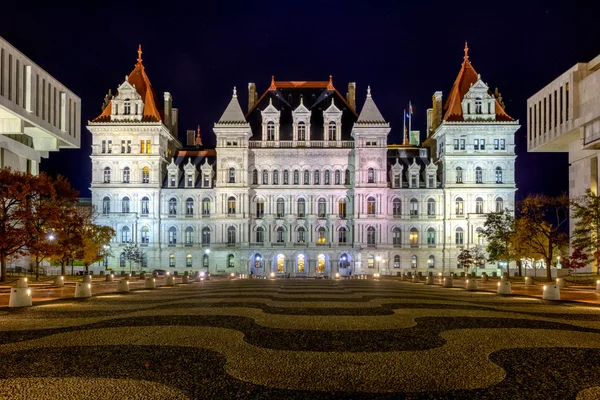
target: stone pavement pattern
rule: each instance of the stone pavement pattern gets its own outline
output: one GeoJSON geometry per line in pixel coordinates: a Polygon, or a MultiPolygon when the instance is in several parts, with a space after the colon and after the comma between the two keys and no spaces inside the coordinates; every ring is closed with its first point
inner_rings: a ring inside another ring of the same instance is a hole
{"type": "Polygon", "coordinates": [[[68,299],[49,302],[23,309],[0,309],[0,399],[211,399],[276,398],[309,399],[339,398],[440,399],[592,399],[600,396],[600,306],[577,303],[548,304],[531,297],[503,297],[484,292],[474,292],[389,280],[213,280],[168,288],[135,291],[125,294],[104,294],[85,300],[68,299]]]}

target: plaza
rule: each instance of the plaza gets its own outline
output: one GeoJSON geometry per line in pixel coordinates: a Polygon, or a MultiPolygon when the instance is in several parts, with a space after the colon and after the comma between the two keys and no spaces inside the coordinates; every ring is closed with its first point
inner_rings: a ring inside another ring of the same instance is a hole
{"type": "Polygon", "coordinates": [[[0,367],[0,398],[21,399],[100,398],[213,399],[250,398],[423,398],[590,399],[600,397],[600,324],[598,320],[600,294],[573,286],[560,294],[579,293],[586,302],[546,302],[538,297],[542,285],[532,286],[530,295],[521,284],[515,283],[512,296],[498,296],[492,291],[498,280],[491,279],[473,292],[464,290],[463,281],[456,279],[453,288],[442,288],[436,277],[434,285],[404,281],[398,278],[366,279],[230,279],[221,277],[185,285],[164,286],[164,278],[158,278],[158,288],[145,291],[138,278],[131,277],[132,292],[115,293],[116,282],[94,281],[94,297],[87,299],[63,298],[50,301],[34,301],[34,307],[0,310],[0,351],[4,361],[0,367]]]}

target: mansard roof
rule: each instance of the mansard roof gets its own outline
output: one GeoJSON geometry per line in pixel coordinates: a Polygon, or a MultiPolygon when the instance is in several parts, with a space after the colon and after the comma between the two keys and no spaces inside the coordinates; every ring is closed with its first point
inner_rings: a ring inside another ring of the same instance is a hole
{"type": "MultiPolygon", "coordinates": [[[[145,67],[142,62],[141,53],[142,55],[141,44],[138,49],[138,58],[133,70],[127,78],[128,82],[135,87],[138,93],[144,101],[144,108],[142,121],[147,122],[158,122],[162,120],[162,113],[157,106],[160,104],[148,77],[145,71],[145,67]]],[[[111,102],[109,101],[103,111],[99,116],[92,120],[92,122],[109,122],[111,113],[111,102]]]]}
{"type": "Polygon", "coordinates": [[[237,91],[234,86],[232,97],[227,107],[219,120],[218,124],[246,124],[247,122],[237,98],[237,91]]]}
{"type": "MultiPolygon", "coordinates": [[[[407,146],[397,147],[396,146],[388,148],[387,157],[387,167],[388,173],[397,162],[403,168],[402,171],[403,188],[408,188],[410,181],[410,169],[411,165],[416,164],[419,168],[419,187],[426,187],[428,176],[427,167],[431,166],[430,149],[425,147],[411,146],[407,146]]],[[[442,179],[442,169],[441,164],[434,164],[435,166],[437,185],[436,187],[440,187],[442,179]]]]}
{"type": "Polygon", "coordinates": [[[387,123],[373,100],[371,94],[370,85],[367,90],[367,97],[357,121],[357,123],[362,124],[385,124],[387,123]]]}
{"type": "Polygon", "coordinates": [[[324,121],[323,112],[331,106],[332,102],[342,113],[342,140],[351,140],[352,125],[356,122],[358,116],[355,111],[337,89],[333,85],[331,77],[329,81],[276,81],[272,78],[270,87],[263,93],[255,104],[246,115],[246,119],[250,123],[253,133],[251,140],[262,140],[262,118],[261,111],[266,109],[271,103],[280,113],[280,140],[292,140],[293,134],[293,113],[301,103],[311,112],[310,123],[310,135],[312,140],[322,140],[324,132],[324,121]]]}
{"type": "Polygon", "coordinates": [[[183,188],[190,188],[186,186],[187,180],[185,173],[185,167],[189,162],[196,170],[196,180],[193,187],[196,188],[202,188],[202,167],[206,161],[214,169],[214,165],[216,165],[216,153],[214,149],[205,149],[203,150],[191,149],[180,150],[175,156],[172,161],[179,171],[179,177],[176,188],[169,186],[169,174],[165,175],[162,186],[166,189],[183,188]]]}
{"type": "MultiPolygon", "coordinates": [[[[443,107],[444,116],[443,121],[464,121],[462,109],[462,101],[466,93],[469,91],[470,87],[478,81],[478,76],[469,59],[467,44],[465,43],[465,50],[464,60],[458,75],[450,91],[447,99],[443,107]]],[[[496,98],[495,105],[496,121],[515,121],[504,110],[496,98]]]]}

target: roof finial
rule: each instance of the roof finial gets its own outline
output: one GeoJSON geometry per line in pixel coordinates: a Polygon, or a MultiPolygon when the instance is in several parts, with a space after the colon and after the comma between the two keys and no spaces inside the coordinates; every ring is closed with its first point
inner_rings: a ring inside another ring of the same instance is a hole
{"type": "Polygon", "coordinates": [[[333,84],[332,81],[332,75],[330,75],[329,78],[329,80],[327,89],[330,90],[334,90],[333,84]]]}
{"type": "Polygon", "coordinates": [[[233,96],[231,97],[236,98],[237,98],[237,91],[235,85],[233,88],[233,96]]]}
{"type": "Polygon", "coordinates": [[[464,54],[464,61],[468,61],[469,57],[468,53],[469,49],[467,41],[465,41],[464,54]]]}
{"type": "Polygon", "coordinates": [[[195,145],[198,146],[202,146],[202,142],[200,134],[200,127],[198,124],[197,129],[197,133],[195,139],[195,145]]]}
{"type": "Polygon", "coordinates": [[[142,64],[142,48],[140,43],[137,52],[138,53],[137,64],[141,66],[142,64]]]}
{"type": "Polygon", "coordinates": [[[272,75],[271,83],[269,89],[267,90],[276,90],[275,80],[274,79],[274,75],[272,75]]]}
{"type": "Polygon", "coordinates": [[[370,84],[367,88],[367,98],[371,98],[371,91],[370,84]]]}

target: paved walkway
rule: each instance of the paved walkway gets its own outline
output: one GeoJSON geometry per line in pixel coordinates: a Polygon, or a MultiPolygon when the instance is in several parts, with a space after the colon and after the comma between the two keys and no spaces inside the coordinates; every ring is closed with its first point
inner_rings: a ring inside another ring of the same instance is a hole
{"type": "MultiPolygon", "coordinates": [[[[223,279],[147,290],[137,290],[126,294],[104,293],[89,299],[67,299],[41,302],[33,307],[21,309],[0,308],[0,399],[245,399],[287,398],[300,399],[350,398],[561,399],[591,399],[600,397],[600,306],[572,302],[550,303],[526,296],[498,296],[490,292],[472,292],[393,280],[233,280],[223,279]]],[[[98,283],[94,289],[109,285],[98,283]]]]}

